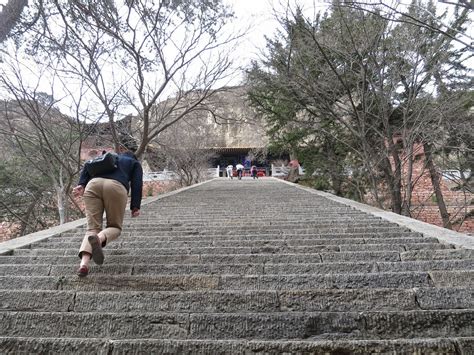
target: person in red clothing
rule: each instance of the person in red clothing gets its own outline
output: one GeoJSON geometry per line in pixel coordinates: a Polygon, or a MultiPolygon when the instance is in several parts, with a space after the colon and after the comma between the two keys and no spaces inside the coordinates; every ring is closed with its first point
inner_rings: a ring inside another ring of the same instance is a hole
{"type": "Polygon", "coordinates": [[[102,249],[108,243],[118,238],[121,233],[129,189],[131,192],[130,210],[132,218],[140,215],[143,181],[143,173],[141,165],[134,154],[137,146],[132,137],[122,138],[117,163],[117,167],[111,172],[91,177],[86,168],[82,170],[78,185],[72,190],[75,197],[83,196],[87,223],[87,230],[79,250],[80,266],[77,272],[78,276],[83,277],[87,276],[89,271],[89,263],[91,259],[98,265],[103,264],[104,256],[102,249]],[[103,214],[105,210],[106,216],[106,228],[103,230],[103,214]]]}
{"type": "Polygon", "coordinates": [[[253,178],[254,179],[258,179],[258,171],[256,166],[254,165],[253,165],[250,170],[251,174],[251,175],[253,178]]]}

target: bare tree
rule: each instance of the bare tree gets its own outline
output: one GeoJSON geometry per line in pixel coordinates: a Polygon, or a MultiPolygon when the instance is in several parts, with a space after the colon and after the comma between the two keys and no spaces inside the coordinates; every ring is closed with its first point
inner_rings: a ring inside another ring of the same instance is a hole
{"type": "MultiPolygon", "coordinates": [[[[159,145],[167,161],[167,167],[178,175],[181,186],[187,186],[208,179],[208,170],[211,166],[212,159],[216,156],[209,147],[211,138],[209,125],[203,122],[207,116],[202,114],[188,120],[187,118],[172,126],[161,134],[158,138],[159,145]]],[[[191,115],[197,116],[196,111],[191,115]]]]}
{"type": "MultiPolygon", "coordinates": [[[[12,192],[10,195],[13,200],[17,196],[29,196],[29,202],[22,199],[24,204],[29,206],[25,213],[17,213],[18,208],[2,203],[8,214],[22,223],[22,231],[35,231],[34,221],[39,221],[42,227],[59,222],[61,224],[68,221],[71,208],[76,203],[69,195],[70,188],[76,178],[80,168],[80,153],[81,143],[84,138],[82,109],[80,102],[76,102],[71,112],[77,117],[71,117],[61,113],[57,106],[61,102],[61,98],[55,100],[55,89],[63,85],[61,77],[51,75],[46,67],[35,66],[38,71],[33,72],[17,55],[4,56],[0,78],[0,88],[11,98],[3,101],[0,110],[0,135],[4,144],[4,150],[9,156],[5,168],[14,172],[14,179],[4,179],[1,183],[2,192],[12,192]],[[25,189],[14,191],[9,187],[16,184],[20,185],[23,180],[25,189]],[[49,93],[42,91],[48,88],[50,82],[49,93]],[[36,82],[31,78],[36,74],[36,82]]],[[[81,88],[75,96],[80,98],[81,88]]],[[[75,206],[76,213],[81,211],[75,206]]],[[[64,92],[69,89],[64,87],[64,92]]]]}
{"type": "Polygon", "coordinates": [[[50,21],[37,26],[32,46],[37,54],[48,57],[53,53],[62,64],[64,71],[87,80],[90,90],[103,109],[103,114],[111,123],[113,137],[117,142],[117,133],[113,129],[113,123],[125,115],[125,110],[133,110],[138,116],[135,135],[141,137],[137,155],[141,155],[149,142],[166,129],[196,110],[202,110],[202,103],[217,91],[213,88],[219,83],[225,84],[226,80],[233,74],[229,54],[231,45],[239,38],[239,34],[226,34],[223,27],[233,14],[219,1],[207,1],[200,3],[188,0],[177,2],[126,2],[122,4],[109,2],[95,4],[78,2],[55,2],[46,9],[50,21]]]}

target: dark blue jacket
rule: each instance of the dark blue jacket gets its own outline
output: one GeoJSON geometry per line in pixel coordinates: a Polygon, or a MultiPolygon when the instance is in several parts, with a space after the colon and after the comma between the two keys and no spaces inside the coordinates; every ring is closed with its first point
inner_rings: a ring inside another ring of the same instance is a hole
{"type": "MultiPolygon", "coordinates": [[[[98,177],[110,179],[113,179],[121,183],[126,189],[128,194],[131,186],[131,196],[130,209],[132,210],[135,208],[140,209],[142,196],[143,178],[143,171],[141,165],[133,153],[127,152],[118,155],[118,168],[110,173],[98,175],[93,177],[98,177]]],[[[79,180],[79,184],[85,187],[92,178],[87,171],[88,170],[83,168],[79,180]]]]}

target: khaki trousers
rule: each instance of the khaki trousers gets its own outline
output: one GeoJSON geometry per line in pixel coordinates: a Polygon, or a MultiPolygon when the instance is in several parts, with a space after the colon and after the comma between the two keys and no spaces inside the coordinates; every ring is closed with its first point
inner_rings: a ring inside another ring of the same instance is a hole
{"type": "Polygon", "coordinates": [[[82,257],[82,252],[86,252],[92,255],[92,249],[88,239],[88,235],[98,235],[102,240],[105,235],[105,241],[102,246],[104,247],[106,243],[117,239],[121,233],[126,205],[128,196],[126,188],[119,182],[112,179],[98,178],[94,178],[88,182],[85,189],[83,199],[85,206],[87,225],[87,230],[79,251],[79,257],[82,257]],[[103,218],[104,210],[106,215],[106,228],[102,230],[103,226],[103,218]]]}

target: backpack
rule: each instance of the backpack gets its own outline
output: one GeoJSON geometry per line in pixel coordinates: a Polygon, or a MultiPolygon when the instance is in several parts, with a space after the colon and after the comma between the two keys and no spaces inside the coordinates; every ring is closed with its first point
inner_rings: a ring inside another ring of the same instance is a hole
{"type": "Polygon", "coordinates": [[[113,172],[118,166],[118,156],[116,153],[109,152],[90,160],[85,163],[85,168],[91,177],[99,175],[106,174],[113,172]]]}

